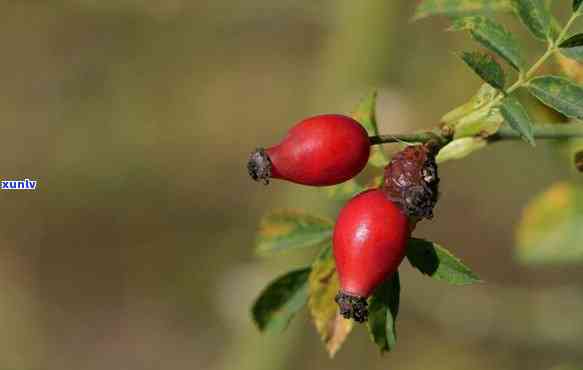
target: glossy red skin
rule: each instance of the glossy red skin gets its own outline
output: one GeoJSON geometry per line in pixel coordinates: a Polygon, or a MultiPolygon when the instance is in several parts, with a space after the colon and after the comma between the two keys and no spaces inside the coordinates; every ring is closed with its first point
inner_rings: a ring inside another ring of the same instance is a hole
{"type": "Polygon", "coordinates": [[[381,190],[376,189],[363,192],[349,201],[339,214],[334,230],[333,239],[333,249],[342,290],[346,293],[361,297],[368,297],[379,284],[397,270],[405,255],[407,241],[410,233],[407,218],[393,202],[389,200],[381,190]]]}
{"type": "Polygon", "coordinates": [[[349,117],[341,115],[320,115],[301,121],[289,130],[288,134],[281,143],[266,150],[271,162],[271,177],[286,180],[303,185],[324,186],[339,184],[352,178],[362,171],[367,164],[370,152],[370,144],[367,132],[358,122],[349,117]]]}

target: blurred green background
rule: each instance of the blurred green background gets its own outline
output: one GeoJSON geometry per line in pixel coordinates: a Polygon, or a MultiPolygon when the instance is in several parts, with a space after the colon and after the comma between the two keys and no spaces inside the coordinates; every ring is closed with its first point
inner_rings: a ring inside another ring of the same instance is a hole
{"type": "Polygon", "coordinates": [[[540,143],[535,150],[518,142],[497,144],[461,161],[442,166],[442,198],[433,221],[421,224],[415,235],[438,241],[456,253],[487,282],[476,287],[453,287],[426,279],[404,263],[401,276],[403,288],[397,352],[381,357],[363,327],[357,327],[334,360],[329,359],[305,312],[297,317],[284,335],[260,336],[249,317],[249,305],[266,283],[291,267],[302,266],[314,253],[287,254],[268,260],[253,256],[254,233],[260,216],[272,208],[304,208],[333,216],[339,208],[319,190],[274,182],[268,188],[249,180],[244,166],[251,150],[277,142],[294,122],[316,113],[349,113],[371,88],[380,87],[378,118],[382,133],[400,133],[435,126],[441,115],[471,96],[481,84],[450,51],[473,47],[466,35],[442,32],[448,24],[444,18],[409,23],[416,2],[376,0],[267,1],[133,0],[2,1],[0,16],[0,119],[1,177],[38,179],[37,192],[0,192],[0,368],[5,369],[323,369],[567,369],[583,364],[583,266],[525,267],[513,261],[514,229],[528,200],[559,179],[580,181],[566,160],[558,155],[552,145],[540,143]]]}

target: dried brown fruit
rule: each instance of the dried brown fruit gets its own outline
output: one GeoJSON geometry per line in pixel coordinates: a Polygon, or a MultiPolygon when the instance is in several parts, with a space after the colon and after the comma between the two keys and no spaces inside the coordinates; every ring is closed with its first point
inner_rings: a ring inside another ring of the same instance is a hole
{"type": "Polygon", "coordinates": [[[385,169],[384,178],[382,189],[389,198],[408,216],[414,219],[420,219],[424,218],[431,219],[433,216],[433,211],[438,199],[438,188],[439,180],[434,147],[426,144],[427,145],[419,145],[409,146],[395,155],[385,169]]]}

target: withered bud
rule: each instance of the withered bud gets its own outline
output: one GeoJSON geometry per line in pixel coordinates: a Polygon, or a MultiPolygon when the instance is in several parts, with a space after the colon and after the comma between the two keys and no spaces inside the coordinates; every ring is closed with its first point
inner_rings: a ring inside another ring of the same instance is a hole
{"type": "Polygon", "coordinates": [[[384,174],[384,180],[382,188],[386,195],[408,216],[415,219],[420,219],[424,218],[431,219],[433,216],[433,211],[438,199],[438,187],[439,181],[437,165],[435,159],[435,155],[436,147],[431,144],[409,146],[394,155],[390,163],[386,166],[384,174]]]}

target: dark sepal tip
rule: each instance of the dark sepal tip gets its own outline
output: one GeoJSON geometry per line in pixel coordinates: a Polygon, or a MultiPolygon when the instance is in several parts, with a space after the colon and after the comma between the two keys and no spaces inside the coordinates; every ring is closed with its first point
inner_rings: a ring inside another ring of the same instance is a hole
{"type": "Polygon", "coordinates": [[[366,298],[364,297],[352,295],[341,290],[338,293],[335,298],[335,302],[338,304],[340,313],[345,319],[352,319],[359,323],[363,323],[367,321],[368,317],[368,310],[367,308],[368,304],[366,298]]]}
{"type": "Polygon", "coordinates": [[[271,170],[272,164],[270,159],[266,152],[263,148],[259,148],[250,154],[247,166],[248,172],[251,178],[256,181],[262,181],[265,185],[269,184],[269,180],[271,176],[271,170]]]}

